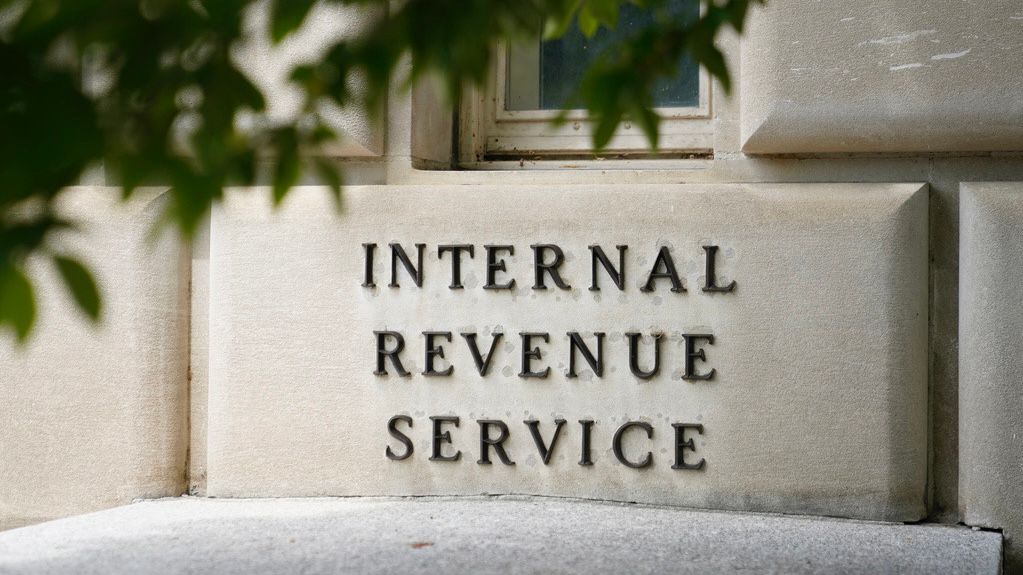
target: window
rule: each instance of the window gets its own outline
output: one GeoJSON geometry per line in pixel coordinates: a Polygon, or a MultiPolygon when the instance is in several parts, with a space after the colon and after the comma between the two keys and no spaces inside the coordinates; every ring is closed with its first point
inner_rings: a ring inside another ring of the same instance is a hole
{"type": "MultiPolygon", "coordinates": [[[[548,123],[566,105],[588,66],[601,51],[649,25],[653,15],[631,4],[624,4],[615,30],[600,29],[594,37],[587,39],[574,27],[562,38],[542,42],[538,28],[536,36],[516,44],[500,46],[492,77],[487,89],[476,91],[468,96],[461,112],[461,162],[470,164],[489,161],[576,158],[590,158],[590,126],[584,110],[570,110],[568,124],[554,127],[548,123]]],[[[678,63],[678,78],[661,82],[653,93],[662,119],[660,145],[655,158],[708,153],[713,147],[710,88],[707,74],[686,58],[678,63]]],[[[640,127],[624,122],[601,157],[648,158],[652,154],[640,127]]],[[[670,18],[698,18],[698,0],[670,0],[669,5],[670,18]]]]}

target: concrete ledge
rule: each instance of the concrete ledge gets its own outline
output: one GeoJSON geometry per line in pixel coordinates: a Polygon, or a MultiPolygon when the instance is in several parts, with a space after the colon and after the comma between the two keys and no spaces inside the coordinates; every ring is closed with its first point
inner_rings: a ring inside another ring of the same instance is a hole
{"type": "Polygon", "coordinates": [[[794,573],[996,573],[1000,570],[1001,534],[955,527],[895,524],[787,516],[739,514],[575,500],[508,496],[477,498],[327,498],[239,500],[180,498],[151,501],[0,533],[0,572],[7,573],[237,573],[386,573],[677,572],[692,573],[771,572],[794,573]]]}

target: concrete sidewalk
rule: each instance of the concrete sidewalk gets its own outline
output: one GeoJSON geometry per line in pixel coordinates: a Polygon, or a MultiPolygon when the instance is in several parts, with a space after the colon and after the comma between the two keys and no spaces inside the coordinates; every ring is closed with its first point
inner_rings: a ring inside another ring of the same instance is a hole
{"type": "Polygon", "coordinates": [[[321,498],[229,500],[185,497],[150,501],[0,533],[0,573],[100,573],[239,573],[623,573],[998,573],[1003,543],[1000,534],[946,526],[885,524],[831,519],[728,513],[562,499],[519,497],[431,498],[321,498]]]}

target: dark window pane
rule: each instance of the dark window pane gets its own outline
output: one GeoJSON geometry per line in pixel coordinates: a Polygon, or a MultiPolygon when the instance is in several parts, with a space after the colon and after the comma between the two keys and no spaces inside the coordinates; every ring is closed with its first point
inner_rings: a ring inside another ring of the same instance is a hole
{"type": "MultiPolygon", "coordinates": [[[[627,3],[622,6],[617,26],[612,30],[602,28],[589,40],[574,26],[562,38],[542,43],[540,51],[540,109],[559,109],[563,107],[580,82],[589,64],[606,48],[648,27],[653,21],[653,13],[627,3]]],[[[686,57],[678,61],[677,78],[659,81],[654,90],[655,105],[659,107],[693,107],[699,104],[699,78],[698,67],[686,57]]],[[[666,11],[672,18],[695,19],[699,17],[699,2],[695,0],[670,0],[666,11]]]]}

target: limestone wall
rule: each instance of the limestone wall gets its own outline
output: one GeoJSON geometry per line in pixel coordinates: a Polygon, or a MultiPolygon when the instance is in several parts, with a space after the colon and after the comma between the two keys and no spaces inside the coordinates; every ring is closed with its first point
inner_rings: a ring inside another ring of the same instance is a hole
{"type": "MultiPolygon", "coordinates": [[[[1017,253],[1019,237],[1007,221],[997,236],[1007,253],[977,248],[978,234],[964,231],[1015,210],[1014,186],[984,187],[983,182],[1023,182],[1023,77],[1018,56],[1023,46],[1023,14],[1014,1],[939,3],[904,0],[877,0],[855,4],[835,2],[775,2],[755,15],[746,38],[722,40],[738,82],[730,99],[715,92],[713,157],[667,161],[575,160],[492,162],[457,170],[452,136],[453,108],[424,85],[410,95],[395,94],[382,120],[347,118],[354,139],[330,151],[350,183],[365,186],[352,192],[352,204],[362,206],[375,185],[405,187],[410,195],[429,186],[470,186],[480,192],[538,185],[552,197],[599,185],[699,192],[719,184],[833,184],[870,183],[926,185],[926,231],[925,294],[908,294],[889,286],[901,302],[926,307],[926,366],[910,369],[906,378],[927,377],[927,393],[898,408],[926,419],[925,510],[929,520],[950,523],[966,521],[1006,530],[1011,567],[1020,555],[1014,544],[1023,527],[1012,513],[1011,473],[1002,468],[1020,455],[1010,431],[1019,380],[986,378],[984,370],[1022,352],[1014,339],[998,336],[996,349],[984,340],[1010,328],[1016,307],[986,308],[987,286],[1012,294],[1013,277],[996,258],[1017,253]],[[960,215],[960,188],[974,198],[960,215]],[[959,254],[971,279],[962,283],[959,254]]],[[[0,431],[2,452],[16,454],[0,468],[0,525],[9,526],[116,504],[137,497],[185,492],[201,494],[241,495],[303,492],[309,480],[299,459],[284,468],[263,460],[266,442],[243,435],[255,427],[293,440],[273,447],[280,453],[316,453],[323,441],[321,421],[342,425],[346,404],[319,404],[312,413],[297,411],[294,393],[271,357],[259,357],[252,370],[266,379],[280,408],[257,394],[257,411],[245,411],[233,394],[251,383],[215,368],[243,364],[247,356],[231,357],[251,331],[231,332],[217,322],[217,310],[274,317],[266,308],[247,310],[218,287],[217,277],[254,278],[280,270],[259,268],[259,254],[230,249],[234,206],[228,205],[194,247],[190,265],[168,244],[145,251],[131,248],[149,211],[129,208],[91,236],[97,245],[90,260],[108,281],[108,318],[101,332],[89,333],[54,289],[37,338],[26,351],[1,350],[4,378],[14,390],[0,406],[7,424],[0,431]],[[309,428],[274,429],[274,416],[305,421],[309,428]],[[225,275],[240,260],[246,261],[245,275],[225,275]]],[[[254,235],[297,233],[308,225],[300,211],[264,228],[252,223],[254,235]]],[[[78,196],[90,221],[107,218],[107,192],[92,190],[78,196]]],[[[301,360],[304,331],[282,322],[280,346],[301,360]]],[[[311,261],[330,262],[327,248],[310,239],[311,261]]],[[[287,254],[300,259],[304,241],[299,233],[287,254]]],[[[594,203],[623,201],[592,189],[594,203]]],[[[844,405],[840,391],[852,382],[835,384],[834,406],[844,405]]],[[[320,482],[314,492],[341,492],[335,484],[320,482]]],[[[317,461],[316,473],[329,476],[331,461],[317,461]]],[[[882,357],[903,339],[878,344],[882,357]]],[[[904,248],[889,241],[880,253],[904,248]]],[[[900,470],[892,481],[907,480],[900,470]]]]}

